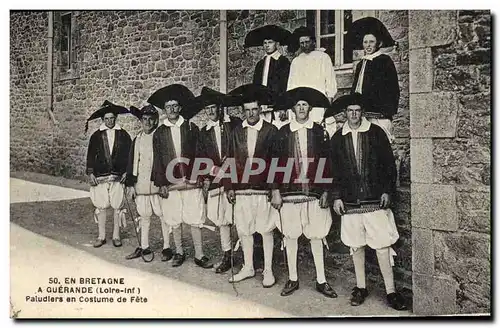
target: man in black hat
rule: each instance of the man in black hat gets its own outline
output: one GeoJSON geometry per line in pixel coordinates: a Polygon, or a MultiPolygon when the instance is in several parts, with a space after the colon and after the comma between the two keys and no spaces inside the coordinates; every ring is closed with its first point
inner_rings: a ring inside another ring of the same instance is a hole
{"type": "Polygon", "coordinates": [[[392,117],[398,110],[400,91],[396,69],[392,59],[381,51],[381,47],[391,47],[396,44],[384,25],[378,19],[371,17],[367,17],[354,21],[348,34],[348,40],[352,44],[354,49],[364,49],[364,55],[361,61],[356,67],[353,84],[351,88],[351,92],[361,93],[365,96],[368,107],[366,116],[369,121],[378,125],[385,131],[391,143],[393,142],[394,138],[392,134],[392,117]]]}
{"type": "MultiPolygon", "coordinates": [[[[320,49],[315,49],[315,34],[309,29],[302,26],[293,31],[290,47],[292,51],[299,47],[299,54],[292,60],[287,88],[289,90],[299,87],[309,87],[317,90],[323,93],[331,102],[337,93],[336,75],[330,56],[320,49]]],[[[314,122],[318,123],[322,122],[325,108],[320,108],[314,107],[311,112],[310,115],[314,122]]],[[[335,122],[328,121],[327,124],[335,124],[335,122]]]]}
{"type": "Polygon", "coordinates": [[[132,197],[135,201],[138,214],[140,218],[139,224],[141,232],[141,245],[132,253],[125,258],[128,259],[134,259],[144,255],[148,255],[152,252],[149,246],[149,232],[151,216],[154,214],[160,218],[164,243],[161,260],[164,261],[169,261],[174,254],[170,248],[170,233],[169,228],[165,221],[162,217],[161,200],[159,196],[159,187],[155,186],[151,179],[153,163],[153,134],[157,127],[159,122],[159,114],[157,110],[153,105],[150,104],[139,110],[132,106],[131,111],[141,122],[142,130],[134,139],[132,143],[127,170],[127,179],[126,184],[132,197]]]}
{"type": "Polygon", "coordinates": [[[191,181],[191,174],[196,154],[196,145],[198,141],[198,127],[187,120],[192,118],[199,109],[193,108],[194,94],[183,85],[173,84],[156,91],[147,101],[152,104],[163,109],[167,117],[155,131],[153,137],[153,158],[152,179],[155,185],[160,188],[161,205],[164,219],[168,225],[172,227],[176,252],[173,256],[172,267],[178,267],[184,262],[185,256],[182,245],[182,223],[190,225],[195,252],[194,263],[203,268],[210,268],[214,266],[203,253],[201,228],[204,227],[204,218],[201,214],[203,210],[204,202],[200,181],[191,181]]]}
{"type": "Polygon", "coordinates": [[[403,297],[395,291],[392,267],[393,263],[393,258],[396,254],[391,247],[399,238],[393,214],[390,208],[391,202],[395,194],[396,184],[396,169],[394,156],[389,142],[384,131],[378,126],[369,122],[364,116],[364,108],[366,101],[362,95],[356,93],[341,97],[334,102],[333,107],[344,110],[347,120],[342,129],[338,130],[331,139],[331,154],[333,173],[332,193],[334,201],[334,211],[341,216],[341,241],[351,249],[356,276],[357,286],[352,290],[351,305],[356,306],[363,303],[368,294],[365,284],[365,247],[368,246],[376,250],[379,265],[384,281],[389,305],[395,309],[402,310],[406,308],[403,297]]]}
{"type": "Polygon", "coordinates": [[[278,44],[285,45],[289,40],[291,33],[284,29],[275,25],[266,25],[251,31],[247,36],[245,40],[245,46],[249,47],[254,46],[263,46],[266,55],[256,64],[253,77],[253,83],[268,86],[275,94],[280,94],[286,91],[290,67],[290,62],[286,57],[281,55],[277,48],[278,44]]]}
{"type": "Polygon", "coordinates": [[[208,119],[205,127],[200,130],[200,135],[197,154],[198,158],[209,159],[213,166],[208,168],[212,173],[204,176],[204,185],[206,189],[206,196],[207,204],[206,211],[208,219],[212,221],[215,225],[219,227],[222,252],[224,252],[222,260],[216,268],[216,273],[223,273],[227,271],[231,268],[231,248],[230,225],[232,223],[231,216],[231,206],[224,194],[222,182],[214,182],[215,173],[214,169],[221,167],[224,160],[229,154],[229,145],[231,141],[231,133],[235,126],[243,122],[237,117],[230,117],[223,112],[223,105],[224,99],[228,96],[207,87],[203,87],[200,95],[197,99],[199,106],[203,107],[207,113],[208,119]]]}
{"type": "Polygon", "coordinates": [[[284,234],[289,277],[281,293],[282,297],[290,295],[299,288],[297,268],[298,239],[302,234],[309,239],[316,269],[316,290],[328,297],[337,297],[336,293],[326,280],[324,266],[323,241],[326,245],[325,238],[329,232],[332,222],[328,201],[328,192],[331,181],[326,179],[330,174],[328,155],[328,139],[322,126],[314,122],[309,115],[313,106],[329,106],[329,100],[320,92],[311,88],[298,88],[287,92],[286,96],[294,103],[293,109],[295,114],[293,120],[279,131],[276,140],[273,156],[279,158],[279,166],[288,168],[289,176],[282,174],[270,173],[270,179],[274,179],[271,204],[278,211],[272,212],[277,228],[284,234]]]}
{"type": "Polygon", "coordinates": [[[243,250],[244,258],[243,268],[230,281],[238,282],[255,276],[253,260],[253,249],[254,245],[253,234],[256,232],[262,235],[264,258],[263,284],[265,288],[275,285],[275,279],[272,269],[273,245],[273,232],[275,225],[270,215],[270,204],[268,199],[270,190],[267,180],[267,173],[272,154],[272,147],[277,130],[274,126],[261,118],[261,105],[273,105],[272,91],[268,88],[251,84],[233,90],[230,94],[234,95],[239,93],[235,90],[242,90],[239,96],[246,117],[242,124],[237,126],[233,130],[229,157],[234,159],[237,172],[237,182],[229,184],[227,195],[229,202],[234,205],[234,219],[243,250]]]}
{"type": "Polygon", "coordinates": [[[98,129],[91,135],[87,153],[86,170],[90,184],[90,197],[94,206],[96,207],[94,214],[98,225],[99,234],[97,239],[94,243],[94,247],[100,247],[106,243],[106,236],[105,232],[106,220],[106,210],[111,206],[114,210],[113,246],[118,247],[122,246],[120,235],[120,227],[125,220],[124,199],[124,184],[126,177],[126,171],[131,142],[129,134],[116,123],[117,115],[122,114],[129,113],[127,109],[121,106],[117,106],[106,100],[99,110],[93,113],[86,122],[86,132],[88,128],[88,121],[101,117],[102,123],[98,129]]]}

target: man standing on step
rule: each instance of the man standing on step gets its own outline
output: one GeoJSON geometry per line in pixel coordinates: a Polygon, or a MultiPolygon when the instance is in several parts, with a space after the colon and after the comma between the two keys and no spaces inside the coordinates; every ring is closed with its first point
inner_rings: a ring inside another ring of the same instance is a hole
{"type": "Polygon", "coordinates": [[[102,123],[98,129],[91,136],[87,152],[86,171],[89,177],[90,189],[90,197],[94,206],[96,207],[94,214],[96,220],[98,224],[99,235],[93,246],[100,247],[106,243],[106,236],[105,232],[106,222],[106,210],[111,207],[114,209],[113,244],[116,248],[122,246],[120,235],[120,227],[125,220],[124,199],[124,183],[126,179],[126,172],[131,142],[129,134],[116,123],[116,119],[119,114],[125,114],[130,112],[124,107],[118,106],[106,100],[101,107],[88,118],[86,125],[85,132],[88,130],[88,121],[101,117],[102,123]]]}

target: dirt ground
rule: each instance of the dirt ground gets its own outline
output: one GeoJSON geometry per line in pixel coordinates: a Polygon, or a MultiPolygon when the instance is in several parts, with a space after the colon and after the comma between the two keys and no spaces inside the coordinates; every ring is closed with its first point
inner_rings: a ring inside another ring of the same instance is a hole
{"type": "MultiPolygon", "coordinates": [[[[411,315],[410,311],[398,312],[387,307],[385,301],[385,292],[380,285],[367,282],[370,295],[361,307],[353,307],[349,305],[350,290],[355,284],[355,277],[352,271],[352,264],[347,249],[341,245],[330,244],[330,251],[325,249],[325,265],[327,279],[340,296],[335,299],[328,299],[314,290],[315,272],[309,245],[305,239],[300,240],[298,258],[300,289],[291,296],[281,298],[279,294],[287,278],[287,270],[280,246],[279,234],[275,235],[274,270],[277,281],[276,285],[267,289],[262,288],[262,275],[258,272],[255,278],[235,284],[236,292],[228,281],[230,273],[219,275],[212,271],[199,268],[193,262],[193,252],[189,229],[183,229],[183,243],[187,259],[180,268],[172,268],[170,263],[160,262],[160,253],[163,245],[160,223],[157,218],[153,218],[150,231],[150,244],[156,255],[153,262],[145,263],[141,259],[125,260],[125,256],[133,251],[138,244],[132,223],[129,216],[127,226],[122,233],[123,247],[116,248],[111,244],[112,222],[110,213],[107,227],[108,243],[100,248],[96,249],[91,246],[97,234],[97,227],[92,216],[93,208],[89,197],[70,199],[41,201],[11,202],[11,222],[29,230],[87,253],[111,263],[130,268],[165,276],[190,285],[210,290],[214,292],[248,301],[255,302],[280,311],[306,317],[345,316],[392,316],[411,315]]],[[[54,185],[87,192],[89,186],[78,181],[38,174],[21,172],[11,173],[11,177],[48,185],[54,185]]],[[[215,262],[220,258],[221,253],[218,233],[203,228],[204,253],[215,262]]],[[[236,273],[241,265],[241,249],[235,252],[236,273]]],[[[11,195],[16,191],[11,180],[11,195]]],[[[129,202],[132,208],[134,202],[129,202]]]]}

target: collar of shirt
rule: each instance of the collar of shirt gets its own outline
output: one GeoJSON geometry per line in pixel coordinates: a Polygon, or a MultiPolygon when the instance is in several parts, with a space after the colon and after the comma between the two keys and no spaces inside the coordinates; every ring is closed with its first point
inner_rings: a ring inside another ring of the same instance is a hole
{"type": "Polygon", "coordinates": [[[382,54],[382,53],[379,49],[378,51],[372,54],[363,56],[362,59],[370,60],[370,61],[382,54]]]}
{"type": "Polygon", "coordinates": [[[242,123],[242,127],[245,128],[249,127],[258,131],[262,128],[263,124],[263,120],[261,117],[258,122],[256,124],[252,125],[248,124],[248,121],[245,119],[242,123]]]}
{"type": "Polygon", "coordinates": [[[276,60],[278,60],[281,56],[281,55],[277,49],[276,51],[271,54],[266,54],[264,57],[264,58],[271,57],[276,60]]]}
{"type": "Polygon", "coordinates": [[[109,130],[120,130],[121,128],[121,126],[117,124],[112,128],[111,129],[107,127],[104,123],[102,123],[99,128],[100,131],[109,130]]]}
{"type": "MultiPolygon", "coordinates": [[[[362,121],[361,124],[358,129],[357,129],[354,131],[360,132],[364,132],[368,131],[371,125],[371,123],[364,117],[362,117],[362,121]]],[[[345,135],[353,131],[347,122],[345,122],[342,129],[342,135],[345,135]]]]}
{"type": "Polygon", "coordinates": [[[300,129],[305,128],[310,129],[313,127],[314,123],[314,122],[309,116],[309,119],[304,123],[300,123],[293,119],[290,122],[290,128],[291,132],[294,132],[299,130],[300,129]]]}
{"type": "MultiPolygon", "coordinates": [[[[218,121],[208,120],[206,124],[206,129],[207,131],[211,129],[212,127],[216,127],[220,125],[220,122],[218,121]]],[[[224,118],[223,123],[229,123],[230,121],[230,117],[225,115],[224,118]]]]}
{"type": "Polygon", "coordinates": [[[163,121],[163,123],[165,126],[172,127],[180,127],[184,122],[184,118],[180,115],[178,119],[175,123],[172,123],[172,122],[168,120],[168,118],[163,121]]]}

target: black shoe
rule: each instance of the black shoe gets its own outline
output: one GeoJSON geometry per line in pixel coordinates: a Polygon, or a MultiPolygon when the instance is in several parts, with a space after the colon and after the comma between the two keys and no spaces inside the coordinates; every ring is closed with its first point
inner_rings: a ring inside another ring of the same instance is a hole
{"type": "Polygon", "coordinates": [[[195,264],[201,267],[206,269],[213,268],[213,263],[210,263],[210,260],[205,256],[204,256],[200,259],[194,258],[194,260],[195,264]]]}
{"type": "Polygon", "coordinates": [[[222,261],[216,268],[215,272],[219,274],[222,273],[223,273],[231,269],[231,251],[225,251],[224,254],[222,261]]]}
{"type": "Polygon", "coordinates": [[[399,293],[398,292],[394,292],[387,295],[387,301],[390,307],[391,307],[396,310],[400,311],[402,310],[406,310],[407,308],[404,297],[399,293]]]}
{"type": "Polygon", "coordinates": [[[167,249],[163,249],[161,253],[161,261],[169,261],[171,260],[173,256],[173,252],[172,249],[168,248],[167,249]]]}
{"type": "Polygon", "coordinates": [[[354,287],[351,294],[350,304],[353,306],[358,306],[364,303],[365,300],[368,295],[368,292],[366,288],[362,288],[354,287]]]}
{"type": "Polygon", "coordinates": [[[120,239],[113,239],[112,241],[114,246],[117,247],[121,247],[122,245],[122,243],[120,239]]]}
{"type": "Polygon", "coordinates": [[[93,246],[94,248],[98,248],[104,245],[105,243],[106,245],[106,239],[98,239],[94,242],[93,246]]]}
{"type": "Polygon", "coordinates": [[[286,296],[290,295],[295,291],[299,289],[299,283],[298,279],[297,281],[288,280],[285,285],[280,295],[282,296],[286,296]]]}
{"type": "Polygon", "coordinates": [[[130,254],[125,257],[127,260],[134,259],[140,257],[142,252],[142,248],[141,247],[137,247],[134,252],[130,254]]]}
{"type": "Polygon", "coordinates": [[[336,293],[330,285],[326,282],[321,284],[317,282],[316,283],[316,290],[323,294],[324,295],[330,298],[337,298],[337,294],[336,293]]]}
{"type": "Polygon", "coordinates": [[[173,267],[178,267],[182,265],[185,260],[185,256],[186,255],[177,253],[173,255],[172,266],[173,267]]]}

